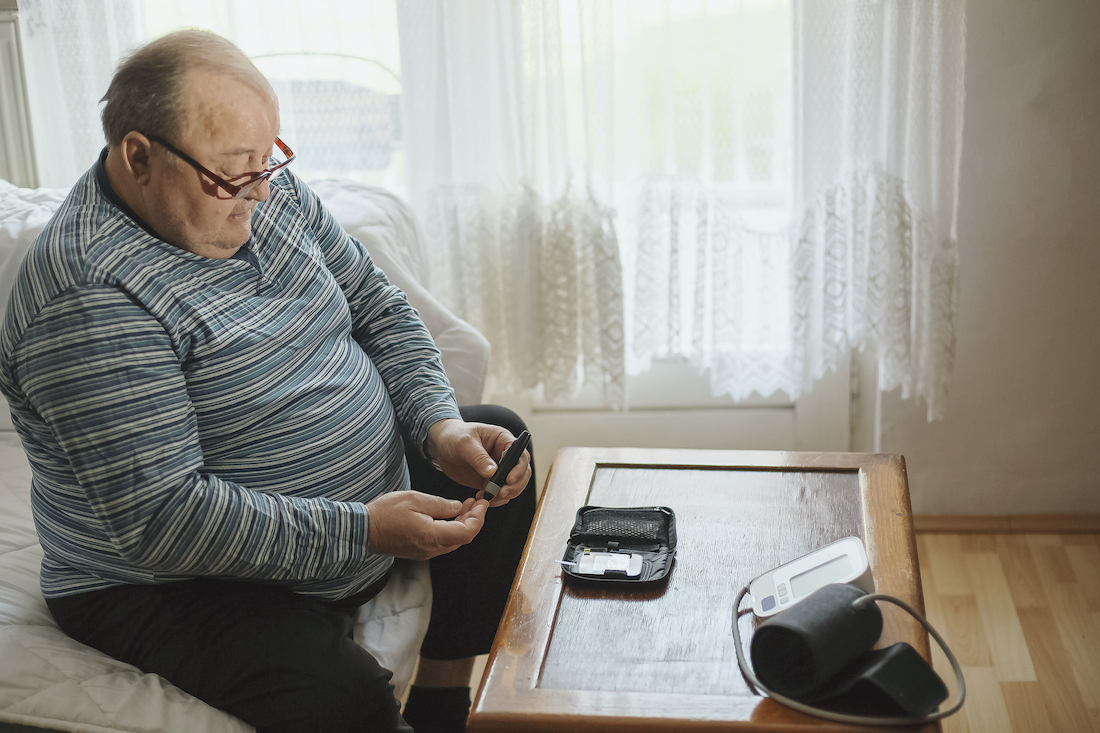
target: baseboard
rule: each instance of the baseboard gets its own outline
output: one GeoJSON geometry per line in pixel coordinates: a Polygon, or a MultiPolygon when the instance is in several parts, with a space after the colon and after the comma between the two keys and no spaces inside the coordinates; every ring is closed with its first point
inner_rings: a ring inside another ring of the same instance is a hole
{"type": "Polygon", "coordinates": [[[1100,533],[1100,514],[1030,514],[1008,515],[926,515],[916,514],[913,518],[915,532],[937,533],[1100,533]]]}

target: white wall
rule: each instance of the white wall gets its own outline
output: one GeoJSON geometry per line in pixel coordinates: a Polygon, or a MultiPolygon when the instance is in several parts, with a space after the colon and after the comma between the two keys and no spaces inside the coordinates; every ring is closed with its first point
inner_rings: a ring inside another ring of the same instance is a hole
{"type": "Polygon", "coordinates": [[[1094,0],[968,0],[966,128],[962,155],[959,236],[962,275],[957,357],[952,391],[945,420],[928,425],[923,409],[892,394],[883,397],[881,451],[906,456],[914,512],[932,514],[1100,513],[1100,4],[1094,0]]]}

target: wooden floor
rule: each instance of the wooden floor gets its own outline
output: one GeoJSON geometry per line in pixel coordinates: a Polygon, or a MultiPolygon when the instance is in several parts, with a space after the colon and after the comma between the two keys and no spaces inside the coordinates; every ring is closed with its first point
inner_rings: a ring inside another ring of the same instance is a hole
{"type": "MultiPolygon", "coordinates": [[[[944,721],[944,733],[1100,733],[1100,534],[952,534],[918,533],[917,540],[924,596],[929,619],[945,638],[962,665],[967,685],[967,699],[962,711],[944,721]]],[[[951,689],[953,676],[944,655],[934,652],[934,666],[951,689]]]]}

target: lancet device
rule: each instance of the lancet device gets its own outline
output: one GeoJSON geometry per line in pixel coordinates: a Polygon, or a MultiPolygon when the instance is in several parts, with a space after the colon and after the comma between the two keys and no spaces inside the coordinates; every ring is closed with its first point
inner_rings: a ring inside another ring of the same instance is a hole
{"type": "Polygon", "coordinates": [[[484,498],[491,501],[507,482],[508,475],[517,464],[520,458],[530,443],[531,436],[527,430],[523,430],[508,448],[498,464],[498,469],[484,490],[484,498]]]}

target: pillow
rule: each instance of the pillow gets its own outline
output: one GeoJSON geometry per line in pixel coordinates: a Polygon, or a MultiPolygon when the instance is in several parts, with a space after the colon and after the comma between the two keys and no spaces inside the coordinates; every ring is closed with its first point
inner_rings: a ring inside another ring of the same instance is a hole
{"type": "Polygon", "coordinates": [[[26,189],[18,187],[0,178],[0,324],[3,321],[14,282],[24,256],[36,238],[69,192],[62,189],[26,189]]]}

